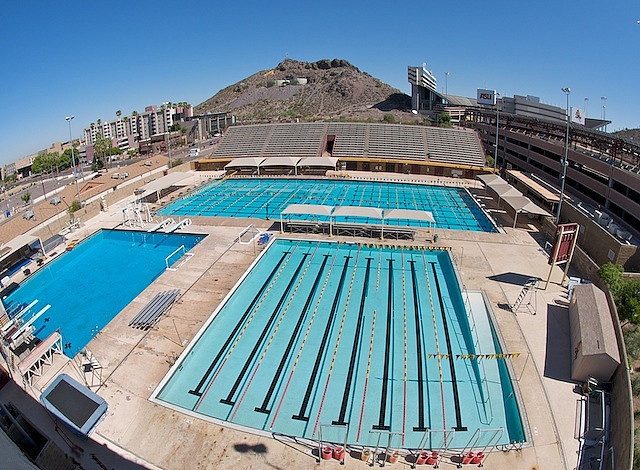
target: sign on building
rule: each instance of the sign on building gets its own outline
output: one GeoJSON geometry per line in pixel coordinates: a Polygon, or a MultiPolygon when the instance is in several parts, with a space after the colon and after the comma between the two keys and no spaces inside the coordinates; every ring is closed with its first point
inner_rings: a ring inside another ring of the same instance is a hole
{"type": "Polygon", "coordinates": [[[496,91],[494,90],[481,89],[477,89],[477,101],[479,104],[492,105],[496,105],[496,91]]]}

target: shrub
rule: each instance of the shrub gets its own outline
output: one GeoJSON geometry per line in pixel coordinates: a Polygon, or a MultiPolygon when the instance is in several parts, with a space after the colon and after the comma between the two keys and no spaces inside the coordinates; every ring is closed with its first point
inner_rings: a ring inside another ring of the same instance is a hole
{"type": "Polygon", "coordinates": [[[598,271],[598,275],[609,289],[614,296],[616,296],[623,284],[623,265],[615,264],[608,262],[601,267],[598,271]]]}
{"type": "Polygon", "coordinates": [[[628,330],[624,334],[624,340],[627,354],[630,359],[640,359],[640,331],[636,328],[628,330]]]}
{"type": "Polygon", "coordinates": [[[383,117],[383,121],[386,123],[395,123],[396,120],[394,115],[389,113],[385,113],[383,117]]]}
{"type": "Polygon", "coordinates": [[[72,214],[77,211],[80,210],[81,206],[80,202],[77,200],[73,200],[68,209],[68,213],[71,214],[72,214]]]}

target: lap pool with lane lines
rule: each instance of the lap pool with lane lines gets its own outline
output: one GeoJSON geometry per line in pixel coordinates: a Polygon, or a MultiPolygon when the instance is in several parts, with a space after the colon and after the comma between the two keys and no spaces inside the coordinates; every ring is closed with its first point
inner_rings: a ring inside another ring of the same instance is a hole
{"type": "Polygon", "coordinates": [[[264,432],[317,440],[321,424],[348,425],[347,443],[374,446],[377,438],[374,431],[403,433],[402,448],[418,448],[427,428],[432,430],[457,429],[450,448],[463,448],[476,429],[503,428],[501,444],[525,439],[514,391],[503,359],[495,359],[501,351],[486,312],[469,318],[448,251],[418,247],[394,247],[366,244],[277,239],[270,245],[216,311],[153,394],[151,399],[201,418],[217,420],[264,432]]]}
{"type": "MultiPolygon", "coordinates": [[[[165,216],[192,216],[263,218],[278,218],[281,212],[291,204],[314,204],[318,205],[374,207],[385,209],[405,209],[429,211],[434,215],[436,228],[471,231],[495,232],[496,228],[487,215],[465,189],[420,184],[312,179],[298,179],[240,178],[212,182],[162,209],[158,213],[165,216]]],[[[429,223],[415,220],[387,219],[384,224],[404,226],[430,227],[429,223]]],[[[378,224],[381,221],[362,217],[337,217],[336,222],[378,224]]],[[[329,222],[318,216],[295,215],[290,220],[308,220],[329,222]]]]}

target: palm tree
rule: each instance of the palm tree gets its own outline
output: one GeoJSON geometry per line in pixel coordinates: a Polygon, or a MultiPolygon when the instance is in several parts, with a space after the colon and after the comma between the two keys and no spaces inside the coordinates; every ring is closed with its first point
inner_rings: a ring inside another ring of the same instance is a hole
{"type": "Polygon", "coordinates": [[[116,115],[119,119],[122,114],[122,111],[121,110],[117,110],[116,113],[116,115]]]}

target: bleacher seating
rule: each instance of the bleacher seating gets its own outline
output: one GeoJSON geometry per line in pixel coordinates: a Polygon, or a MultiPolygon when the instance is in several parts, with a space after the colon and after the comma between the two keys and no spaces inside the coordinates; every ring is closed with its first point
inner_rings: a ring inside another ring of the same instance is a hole
{"type": "Polygon", "coordinates": [[[311,157],[322,156],[326,137],[330,135],[336,135],[332,156],[340,158],[374,158],[422,162],[434,161],[440,163],[484,166],[484,156],[480,140],[476,132],[467,129],[447,128],[389,124],[363,123],[320,122],[314,123],[270,124],[258,125],[234,126],[230,128],[214,154],[214,158],[269,157],[311,157]]]}

